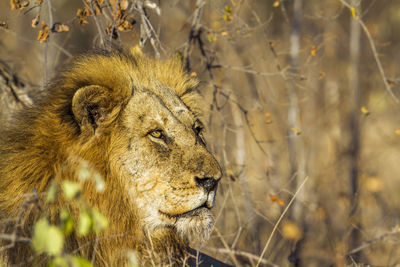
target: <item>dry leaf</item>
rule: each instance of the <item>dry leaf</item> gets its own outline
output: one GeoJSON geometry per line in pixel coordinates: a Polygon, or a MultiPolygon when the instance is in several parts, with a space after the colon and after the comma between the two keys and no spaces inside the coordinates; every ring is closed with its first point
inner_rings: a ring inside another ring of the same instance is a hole
{"type": "Polygon", "coordinates": [[[292,127],[291,130],[297,134],[295,135],[301,135],[302,133],[303,132],[299,129],[295,127],[292,127]]]}
{"type": "Polygon", "coordinates": [[[310,53],[311,56],[316,56],[317,54],[317,47],[314,45],[312,45],[310,53]]]}
{"type": "Polygon", "coordinates": [[[87,7],[86,7],[82,9],[80,8],[78,9],[76,15],[79,20],[80,25],[84,25],[88,23],[87,18],[88,15],[89,17],[90,11],[87,7]]]}
{"type": "Polygon", "coordinates": [[[375,193],[379,192],[383,190],[383,185],[382,180],[376,177],[370,177],[365,180],[365,186],[366,190],[370,192],[375,193]]]}
{"type": "Polygon", "coordinates": [[[43,2],[43,0],[36,0],[35,4],[37,5],[41,5],[43,2]]]}
{"type": "Polygon", "coordinates": [[[119,36],[118,32],[117,27],[113,27],[113,23],[110,23],[108,27],[107,26],[106,31],[107,35],[111,36],[113,40],[114,39],[117,39],[119,36]]]}
{"type": "Polygon", "coordinates": [[[50,30],[47,24],[43,21],[42,20],[41,26],[41,30],[39,31],[37,39],[42,43],[46,42],[50,34],[50,30]]]}
{"type": "Polygon", "coordinates": [[[396,134],[400,136],[400,129],[396,129],[395,132],[396,134]]]}
{"type": "Polygon", "coordinates": [[[271,117],[270,119],[271,115],[269,112],[267,112],[264,114],[266,118],[266,122],[267,124],[271,124],[272,122],[271,117]]]}
{"type": "Polygon", "coordinates": [[[69,26],[61,23],[55,23],[53,26],[52,31],[55,32],[59,33],[62,32],[68,32],[70,30],[69,26]]]}
{"type": "Polygon", "coordinates": [[[285,239],[296,241],[302,238],[302,232],[300,228],[294,222],[290,221],[287,221],[283,223],[282,228],[282,234],[285,239]]]}
{"type": "Polygon", "coordinates": [[[198,76],[196,72],[192,72],[190,75],[190,77],[197,77],[198,76]]]}
{"type": "Polygon", "coordinates": [[[230,181],[235,181],[237,180],[237,176],[231,168],[227,168],[225,169],[227,176],[232,180],[230,181]]]}
{"type": "Polygon", "coordinates": [[[122,10],[126,10],[128,8],[129,4],[130,3],[126,0],[121,0],[119,4],[120,9],[122,10]]]}
{"type": "Polygon", "coordinates": [[[222,16],[223,20],[230,22],[233,20],[233,16],[229,13],[227,13],[222,16]]]}
{"type": "Polygon", "coordinates": [[[389,80],[388,78],[387,82],[390,88],[393,88],[396,84],[393,80],[389,80]]]}
{"type": "Polygon", "coordinates": [[[37,28],[36,27],[39,23],[40,18],[40,14],[37,14],[33,19],[31,25],[33,28],[37,28]]]}
{"type": "Polygon", "coordinates": [[[122,31],[126,31],[133,30],[133,24],[127,20],[126,19],[122,19],[118,21],[118,26],[117,24],[118,30],[122,31]]]}
{"type": "Polygon", "coordinates": [[[29,6],[30,2],[26,0],[20,1],[22,0],[10,0],[11,11],[12,10],[16,9],[16,10],[20,9],[21,10],[28,6],[29,6]]]}
{"type": "Polygon", "coordinates": [[[7,29],[8,29],[8,25],[7,22],[3,21],[0,21],[0,28],[7,29]]]}
{"type": "Polygon", "coordinates": [[[270,193],[269,197],[271,202],[275,202],[279,205],[281,206],[284,205],[284,201],[277,196],[275,195],[271,195],[270,193]]]}

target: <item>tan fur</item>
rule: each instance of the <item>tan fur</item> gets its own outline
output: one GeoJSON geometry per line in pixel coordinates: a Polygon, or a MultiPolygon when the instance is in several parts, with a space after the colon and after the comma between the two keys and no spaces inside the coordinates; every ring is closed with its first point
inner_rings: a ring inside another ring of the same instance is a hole
{"type": "MultiPolygon", "coordinates": [[[[31,206],[20,207],[26,200],[25,195],[37,191],[42,209],[56,224],[60,207],[68,208],[76,216],[78,207],[60,197],[56,204],[50,205],[41,199],[52,181],[65,179],[77,181],[80,166],[83,162],[102,175],[106,185],[104,192],[98,193],[91,182],[85,182],[83,195],[88,203],[100,210],[109,219],[109,226],[95,245],[94,236],[80,237],[74,233],[67,239],[66,247],[69,252],[77,250],[80,255],[91,259],[95,250],[96,266],[120,266],[124,264],[126,252],[132,250],[137,253],[143,264],[155,263],[160,264],[176,263],[182,260],[189,238],[206,238],[212,227],[212,218],[208,208],[212,208],[216,187],[209,192],[198,182],[208,179],[217,181],[222,176],[218,164],[206,148],[196,127],[202,107],[195,89],[197,82],[185,73],[178,58],[161,62],[144,57],[116,53],[107,55],[97,54],[79,57],[67,71],[62,72],[49,89],[36,99],[32,106],[15,115],[9,126],[0,131],[0,210],[5,218],[14,218],[23,207],[23,224],[18,234],[27,237],[31,235],[32,224],[39,216],[31,206]],[[156,138],[151,133],[155,130],[164,132],[163,138],[156,138]]],[[[32,263],[30,245],[18,243],[14,247],[4,251],[2,257],[8,259],[8,264],[25,262],[32,263]]]]}

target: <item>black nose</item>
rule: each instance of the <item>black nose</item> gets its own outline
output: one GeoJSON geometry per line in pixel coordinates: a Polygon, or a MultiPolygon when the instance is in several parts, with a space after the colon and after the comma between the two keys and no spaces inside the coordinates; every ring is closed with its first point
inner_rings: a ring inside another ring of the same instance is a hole
{"type": "Polygon", "coordinates": [[[217,184],[218,184],[218,180],[217,180],[213,178],[207,177],[201,178],[195,177],[197,184],[204,188],[207,192],[209,192],[216,188],[217,184]]]}

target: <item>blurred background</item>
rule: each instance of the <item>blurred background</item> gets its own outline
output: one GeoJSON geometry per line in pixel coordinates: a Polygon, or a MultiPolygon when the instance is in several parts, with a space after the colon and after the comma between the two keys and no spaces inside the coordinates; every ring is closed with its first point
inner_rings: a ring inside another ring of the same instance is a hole
{"type": "Polygon", "coordinates": [[[211,113],[205,119],[208,126],[207,137],[209,148],[217,157],[224,171],[214,214],[216,219],[215,231],[207,244],[192,244],[204,252],[233,265],[264,266],[400,266],[400,153],[398,148],[400,144],[400,83],[400,0],[200,0],[183,1],[101,0],[82,1],[76,0],[1,0],[0,8],[0,118],[5,119],[15,110],[29,104],[32,96],[41,91],[56,73],[75,56],[93,49],[140,49],[147,55],[164,59],[176,53],[180,55],[189,73],[201,80],[200,92],[206,100],[211,113]]]}

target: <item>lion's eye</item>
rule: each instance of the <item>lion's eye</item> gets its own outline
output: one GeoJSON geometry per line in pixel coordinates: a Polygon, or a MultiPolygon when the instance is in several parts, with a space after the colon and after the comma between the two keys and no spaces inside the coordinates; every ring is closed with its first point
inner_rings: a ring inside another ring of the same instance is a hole
{"type": "Polygon", "coordinates": [[[162,130],[153,130],[149,132],[149,136],[150,135],[155,138],[159,138],[161,139],[163,138],[163,134],[162,130]]]}

